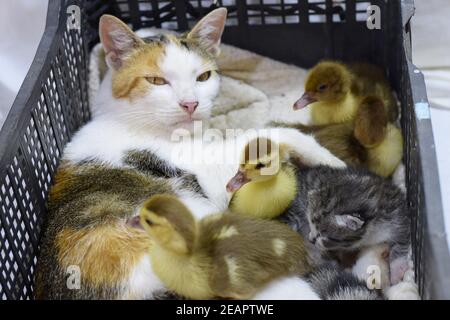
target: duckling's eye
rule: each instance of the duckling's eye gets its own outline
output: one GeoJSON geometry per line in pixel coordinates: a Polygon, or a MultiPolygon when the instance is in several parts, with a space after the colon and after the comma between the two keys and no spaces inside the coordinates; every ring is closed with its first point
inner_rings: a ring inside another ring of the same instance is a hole
{"type": "Polygon", "coordinates": [[[150,83],[154,85],[159,85],[157,86],[168,84],[168,83],[164,78],[160,77],[146,77],[146,80],[150,83]]]}
{"type": "Polygon", "coordinates": [[[318,86],[317,90],[320,92],[321,92],[325,91],[328,87],[328,85],[324,84],[322,84],[318,86]]]}
{"type": "Polygon", "coordinates": [[[255,169],[260,169],[266,166],[264,165],[266,164],[261,163],[257,163],[255,167],[255,169]]]}
{"type": "Polygon", "coordinates": [[[207,71],[203,73],[198,76],[196,80],[200,82],[202,82],[206,81],[210,78],[211,74],[211,71],[207,71]]]}
{"type": "Polygon", "coordinates": [[[153,222],[151,220],[147,219],[145,219],[145,223],[146,221],[147,225],[152,226],[153,224],[153,222]]]}

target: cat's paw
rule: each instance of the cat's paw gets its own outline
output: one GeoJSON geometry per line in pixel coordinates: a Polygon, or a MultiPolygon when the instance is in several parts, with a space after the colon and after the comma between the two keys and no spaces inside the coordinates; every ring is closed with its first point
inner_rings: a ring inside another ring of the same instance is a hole
{"type": "Polygon", "coordinates": [[[385,291],[385,295],[388,300],[420,300],[420,297],[417,286],[415,283],[403,281],[391,287],[385,291]]]}
{"type": "Polygon", "coordinates": [[[409,269],[408,259],[405,257],[401,257],[394,259],[390,264],[390,277],[391,285],[395,285],[401,282],[402,281],[405,274],[409,269]]]}
{"type": "Polygon", "coordinates": [[[302,133],[296,129],[288,128],[278,128],[271,131],[274,135],[274,140],[280,144],[284,144],[290,147],[291,153],[307,166],[324,165],[332,167],[341,168],[346,167],[346,164],[341,160],[335,156],[327,149],[320,145],[313,136],[302,133]]]}

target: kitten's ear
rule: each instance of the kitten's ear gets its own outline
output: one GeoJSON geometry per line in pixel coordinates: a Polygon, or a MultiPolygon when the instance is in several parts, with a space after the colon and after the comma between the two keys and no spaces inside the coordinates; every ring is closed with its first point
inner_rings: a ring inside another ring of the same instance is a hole
{"type": "Polygon", "coordinates": [[[106,61],[109,67],[116,70],[122,66],[127,57],[133,49],[144,43],[126,24],[114,16],[108,15],[104,15],[100,18],[99,29],[100,40],[104,48],[106,61]]]}
{"type": "Polygon", "coordinates": [[[220,47],[221,38],[225,25],[227,14],[227,8],[219,8],[212,11],[198,22],[188,34],[186,38],[198,40],[203,49],[215,56],[218,56],[220,53],[220,47]]]}
{"type": "Polygon", "coordinates": [[[363,225],[364,221],[359,218],[352,215],[348,215],[347,214],[343,215],[337,215],[336,218],[336,224],[342,227],[345,227],[353,231],[359,230],[363,225]]]}

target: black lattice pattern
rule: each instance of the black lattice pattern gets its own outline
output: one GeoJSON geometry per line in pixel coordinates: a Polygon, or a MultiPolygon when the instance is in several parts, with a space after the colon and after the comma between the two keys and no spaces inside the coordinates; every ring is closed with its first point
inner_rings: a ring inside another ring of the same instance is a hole
{"type": "Polygon", "coordinates": [[[432,239],[424,229],[430,213],[426,212],[429,196],[425,199],[423,183],[430,180],[423,172],[424,167],[419,154],[419,139],[431,132],[418,132],[414,109],[414,100],[421,101],[426,100],[426,95],[422,93],[416,98],[408,71],[410,25],[401,25],[403,8],[407,14],[411,0],[198,0],[49,0],[49,27],[45,32],[42,47],[37,51],[36,59],[1,132],[0,157],[0,299],[30,299],[33,295],[33,282],[40,236],[46,212],[45,202],[65,145],[77,129],[89,119],[88,94],[88,49],[98,42],[98,20],[103,13],[114,14],[134,28],[157,27],[180,30],[186,30],[205,14],[219,6],[225,6],[229,13],[223,41],[273,58],[305,67],[313,66],[319,59],[327,58],[356,60],[364,59],[387,67],[394,87],[402,101],[402,122],[405,144],[407,199],[412,218],[413,252],[418,283],[424,298],[431,278],[438,285],[439,279],[426,268],[432,254],[428,250],[432,239]],[[378,5],[384,13],[383,30],[370,32],[365,24],[368,6],[373,4],[378,5]],[[81,29],[68,29],[66,8],[74,3],[81,8],[81,29]]]}
{"type": "Polygon", "coordinates": [[[208,12],[218,7],[226,7],[229,13],[226,25],[232,26],[241,25],[270,25],[320,23],[331,22],[336,23],[348,21],[367,21],[367,8],[374,2],[365,0],[215,0],[168,1],[160,0],[113,0],[115,13],[134,28],[157,27],[171,29],[184,30],[193,25],[197,20],[208,12]]]}
{"type": "MultiPolygon", "coordinates": [[[[413,259],[415,262],[415,270],[416,280],[421,293],[423,293],[424,285],[424,278],[425,262],[423,249],[424,241],[424,203],[422,185],[423,178],[420,168],[421,165],[418,150],[418,141],[415,132],[417,132],[417,126],[414,112],[408,112],[408,109],[414,108],[410,79],[404,75],[401,82],[402,86],[401,90],[404,94],[402,97],[402,116],[405,118],[402,123],[405,140],[405,157],[404,162],[406,165],[406,174],[405,181],[407,188],[407,200],[411,218],[412,248],[413,259]]],[[[401,64],[406,65],[406,60],[401,64]]]]}
{"type": "Polygon", "coordinates": [[[23,128],[16,129],[23,134],[16,135],[17,140],[11,142],[16,148],[4,169],[0,173],[0,299],[30,299],[33,295],[33,285],[40,234],[45,215],[45,202],[65,145],[76,130],[90,117],[87,96],[87,82],[88,48],[83,35],[84,30],[66,29],[65,23],[60,25],[61,32],[56,34],[53,40],[55,46],[53,55],[48,56],[41,73],[42,81],[23,111],[23,128]]]}
{"type": "Polygon", "coordinates": [[[36,263],[36,254],[41,222],[39,217],[42,216],[35,198],[30,192],[30,187],[31,183],[26,177],[28,176],[25,159],[20,148],[12,163],[7,170],[7,174],[0,187],[1,209],[2,213],[0,221],[0,269],[0,295],[2,299],[8,298],[19,299],[27,299],[32,296],[33,288],[32,286],[34,270],[36,263]]]}

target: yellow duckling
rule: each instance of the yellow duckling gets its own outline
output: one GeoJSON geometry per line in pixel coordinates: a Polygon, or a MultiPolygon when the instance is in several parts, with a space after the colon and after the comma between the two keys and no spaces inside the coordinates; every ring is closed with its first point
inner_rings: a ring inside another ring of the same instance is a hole
{"type": "Polygon", "coordinates": [[[383,103],[385,107],[389,122],[395,121],[398,115],[398,107],[394,96],[388,82],[384,76],[383,71],[378,67],[368,64],[361,63],[348,65],[334,61],[324,61],[317,64],[308,74],[305,84],[305,91],[303,95],[294,105],[294,109],[300,109],[310,105],[311,109],[312,125],[325,125],[335,123],[340,123],[354,120],[362,99],[367,96],[374,96],[380,99],[383,103]]]}
{"type": "Polygon", "coordinates": [[[287,146],[281,145],[279,146],[271,140],[264,138],[258,138],[249,142],[246,146],[242,155],[239,169],[235,176],[227,183],[227,190],[234,193],[230,205],[232,211],[238,213],[267,219],[271,219],[278,216],[284,212],[295,198],[297,193],[297,182],[294,168],[287,162],[288,156],[288,150],[287,146]]]}
{"type": "Polygon", "coordinates": [[[400,129],[395,126],[394,122],[398,116],[398,105],[387,80],[380,68],[369,64],[360,63],[348,65],[333,61],[324,61],[316,65],[309,73],[305,83],[305,93],[294,105],[294,110],[310,106],[313,126],[332,126],[319,128],[315,133],[316,139],[338,157],[350,164],[359,162],[373,172],[386,177],[392,174],[401,160],[403,152],[403,139],[400,129]],[[346,154],[338,154],[332,150],[339,152],[346,154]],[[337,141],[342,136],[343,140],[337,141]]]}
{"type": "MultiPolygon", "coordinates": [[[[387,115],[384,109],[383,102],[376,97],[369,96],[363,99],[356,113],[354,121],[349,121],[341,123],[324,125],[309,126],[298,124],[288,126],[296,128],[305,133],[309,133],[313,135],[319,144],[326,148],[337,157],[349,164],[355,166],[362,166],[379,175],[386,177],[392,175],[401,161],[403,153],[403,140],[401,132],[394,124],[388,122],[387,115]]],[[[275,126],[285,126],[285,124],[279,123],[274,123],[275,126]]]]}
{"type": "Polygon", "coordinates": [[[161,194],[152,197],[145,202],[140,212],[141,224],[155,242],[150,252],[151,261],[154,272],[169,289],[183,297],[195,299],[227,298],[236,299],[249,299],[261,288],[277,277],[294,274],[303,275],[310,271],[307,254],[304,247],[303,239],[286,225],[276,221],[263,220],[230,213],[211,215],[197,222],[187,207],[176,196],[161,194]]]}
{"type": "Polygon", "coordinates": [[[387,177],[392,175],[402,159],[403,153],[403,137],[400,129],[388,121],[386,114],[384,110],[383,102],[377,97],[370,96],[363,99],[357,113],[354,124],[354,138],[365,148],[367,155],[365,162],[366,167],[371,171],[381,176],[387,177]]]}

